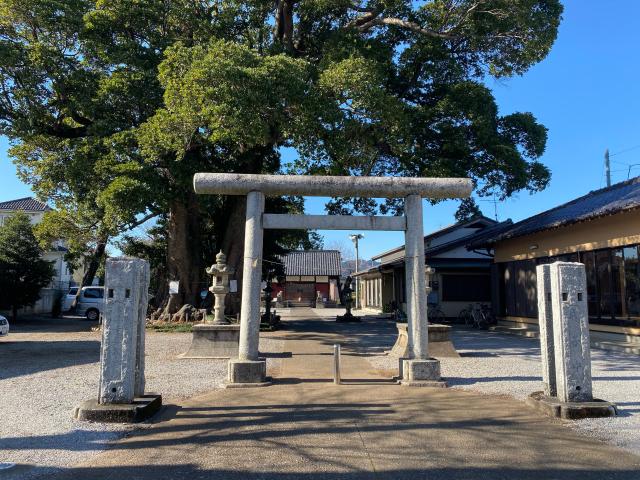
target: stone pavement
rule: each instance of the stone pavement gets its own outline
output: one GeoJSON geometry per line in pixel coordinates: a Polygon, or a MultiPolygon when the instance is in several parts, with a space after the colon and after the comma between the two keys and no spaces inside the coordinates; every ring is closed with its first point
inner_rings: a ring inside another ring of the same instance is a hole
{"type": "Polygon", "coordinates": [[[279,368],[272,372],[276,381],[272,387],[215,391],[168,408],[150,428],[142,429],[115,443],[106,451],[86,464],[80,464],[57,475],[57,479],[287,479],[493,479],[640,479],[640,458],[624,451],[581,436],[557,421],[541,417],[516,400],[455,390],[400,387],[388,381],[388,372],[374,371],[364,356],[366,351],[379,351],[385,343],[377,337],[390,334],[373,322],[352,325],[329,323],[317,318],[285,323],[287,330],[270,334],[285,339],[284,352],[265,352],[283,359],[279,368]],[[343,343],[343,377],[347,383],[339,386],[331,384],[332,346],[337,340],[343,343]]]}

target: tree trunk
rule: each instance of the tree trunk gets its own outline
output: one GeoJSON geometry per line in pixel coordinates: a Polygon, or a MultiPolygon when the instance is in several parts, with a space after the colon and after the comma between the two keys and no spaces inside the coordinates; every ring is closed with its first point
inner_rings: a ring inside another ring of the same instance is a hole
{"type": "Polygon", "coordinates": [[[84,274],[82,279],[81,286],[88,286],[92,285],[96,274],[102,260],[105,254],[108,239],[109,238],[105,236],[99,240],[91,256],[88,267],[84,274]]]}
{"type": "Polygon", "coordinates": [[[88,266],[84,274],[80,284],[74,301],[71,308],[71,312],[75,313],[77,305],[78,304],[83,287],[92,285],[96,274],[102,260],[105,254],[108,240],[108,235],[103,235],[98,241],[91,255],[88,266]]]}
{"type": "Polygon", "coordinates": [[[231,196],[227,198],[229,202],[228,209],[229,214],[219,230],[218,238],[221,238],[220,247],[227,257],[227,264],[235,269],[235,274],[233,278],[237,280],[238,290],[237,294],[230,296],[228,304],[230,314],[235,314],[239,312],[239,306],[240,294],[242,286],[244,250],[244,231],[246,211],[246,196],[231,196]]]}
{"type": "Polygon", "coordinates": [[[176,296],[171,294],[164,312],[171,314],[175,313],[182,305],[187,304],[197,305],[197,299],[200,291],[204,286],[199,279],[203,276],[201,254],[201,240],[199,206],[197,195],[193,192],[187,192],[185,197],[174,199],[170,205],[167,238],[167,268],[170,281],[179,281],[179,292],[176,296]]]}
{"type": "Polygon", "coordinates": [[[13,304],[12,307],[12,322],[16,322],[17,318],[17,313],[18,309],[16,304],[13,304]]]}

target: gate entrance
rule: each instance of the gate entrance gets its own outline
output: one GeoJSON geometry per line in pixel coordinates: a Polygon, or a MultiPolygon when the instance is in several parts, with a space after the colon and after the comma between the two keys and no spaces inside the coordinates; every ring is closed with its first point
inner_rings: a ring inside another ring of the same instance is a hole
{"type": "Polygon", "coordinates": [[[315,303],[316,291],[316,284],[309,282],[305,283],[301,282],[286,282],[285,287],[285,299],[290,306],[310,306],[315,303]]]}
{"type": "Polygon", "coordinates": [[[260,293],[262,266],[263,229],[373,230],[393,230],[405,232],[405,268],[406,276],[409,358],[403,361],[403,383],[407,385],[422,385],[440,382],[440,363],[428,356],[427,308],[422,199],[466,198],[472,191],[472,180],[464,178],[347,177],[209,173],[199,173],[194,176],[194,189],[197,194],[246,195],[247,199],[240,324],[239,358],[230,360],[228,380],[230,386],[266,385],[266,362],[259,358],[260,293]],[[265,195],[340,196],[375,198],[404,198],[404,216],[293,215],[264,213],[265,195]]]}

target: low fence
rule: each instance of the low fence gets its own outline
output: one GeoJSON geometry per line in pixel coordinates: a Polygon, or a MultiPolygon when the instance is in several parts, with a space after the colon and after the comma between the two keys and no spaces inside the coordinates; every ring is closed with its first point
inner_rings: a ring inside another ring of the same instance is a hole
{"type": "MultiPolygon", "coordinates": [[[[40,294],[40,299],[36,301],[34,305],[24,307],[18,310],[18,315],[26,315],[49,314],[53,311],[57,300],[61,301],[63,296],[69,291],[69,282],[52,282],[49,287],[41,289],[40,294]]],[[[0,310],[0,314],[7,316],[12,314],[10,310],[0,310]]]]}

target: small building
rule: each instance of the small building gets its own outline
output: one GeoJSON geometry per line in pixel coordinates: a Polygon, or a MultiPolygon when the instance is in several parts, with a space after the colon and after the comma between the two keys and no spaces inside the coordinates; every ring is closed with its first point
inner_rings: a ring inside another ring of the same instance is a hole
{"type": "Polygon", "coordinates": [[[282,261],[284,265],[285,276],[284,283],[273,283],[273,294],[275,298],[280,292],[285,306],[317,306],[317,299],[322,299],[322,305],[336,304],[340,302],[340,298],[341,256],[338,250],[310,250],[308,251],[292,251],[282,257],[282,261]]]}
{"type": "Polygon", "coordinates": [[[623,334],[626,342],[640,342],[640,176],[636,178],[594,191],[569,202],[506,227],[492,235],[472,243],[469,247],[476,250],[483,249],[494,254],[493,279],[495,312],[505,326],[510,325],[521,328],[537,327],[536,265],[559,261],[581,262],[586,266],[588,311],[593,339],[601,339],[603,347],[607,340],[620,340],[623,334]]]}
{"type": "MultiPolygon", "coordinates": [[[[483,238],[491,232],[512,222],[499,223],[482,215],[472,219],[458,223],[424,236],[426,265],[435,269],[435,273],[429,280],[430,291],[428,299],[429,304],[437,304],[447,318],[456,319],[459,313],[471,303],[491,303],[490,282],[490,270],[493,256],[485,251],[471,251],[466,248],[467,244],[479,238],[483,238]]],[[[405,247],[403,245],[373,256],[372,260],[379,261],[380,265],[356,274],[359,281],[359,303],[363,308],[381,312],[390,311],[394,304],[406,311],[405,267],[404,269],[405,247]]]]}
{"type": "MultiPolygon", "coordinates": [[[[36,303],[33,307],[26,307],[21,313],[47,313],[52,311],[53,305],[56,297],[62,293],[68,291],[69,287],[73,282],[72,278],[72,274],[67,263],[64,258],[67,251],[63,241],[57,241],[52,244],[50,250],[43,253],[43,258],[53,264],[54,268],[54,276],[49,286],[41,290],[40,294],[41,298],[36,303]]],[[[51,209],[48,205],[38,200],[31,197],[27,197],[8,201],[0,202],[0,227],[4,224],[6,218],[18,212],[22,212],[28,215],[33,226],[41,222],[45,213],[51,209]]]]}

